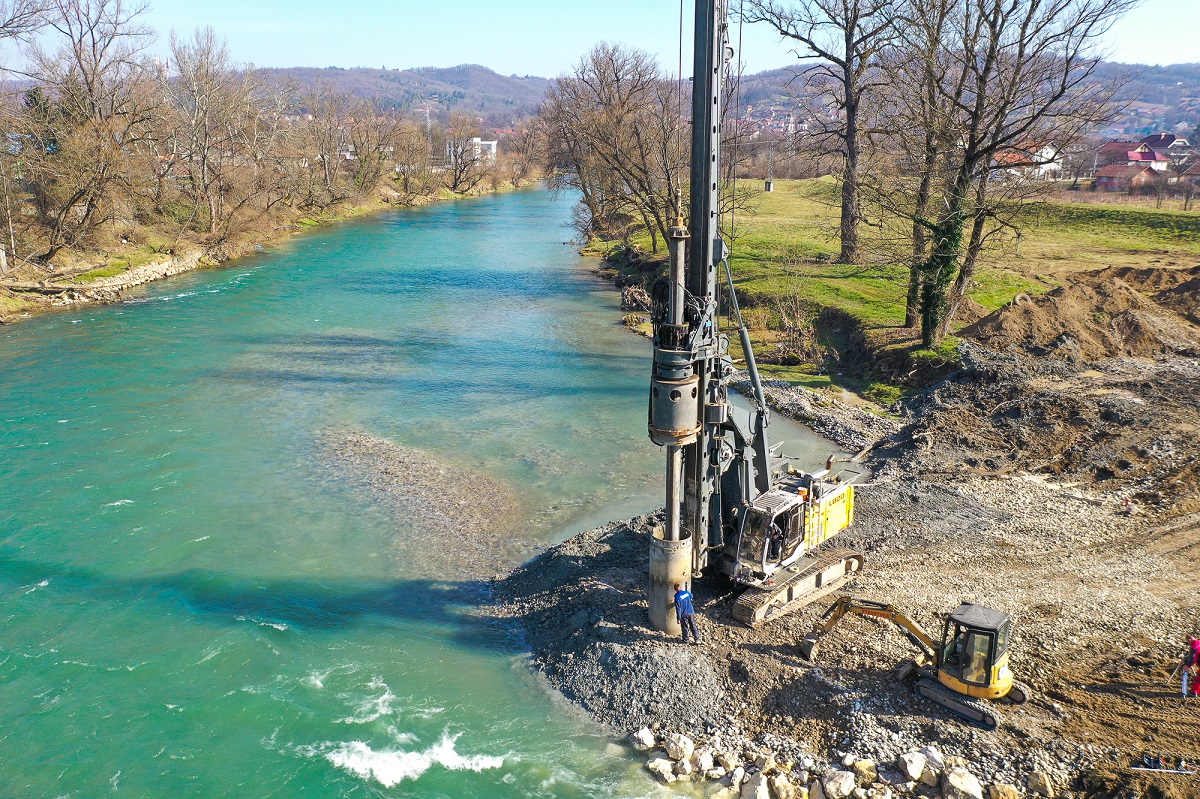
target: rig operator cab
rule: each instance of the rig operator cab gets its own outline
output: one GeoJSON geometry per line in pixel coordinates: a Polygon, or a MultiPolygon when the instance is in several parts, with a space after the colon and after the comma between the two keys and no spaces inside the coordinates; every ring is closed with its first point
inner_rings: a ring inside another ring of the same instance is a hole
{"type": "Polygon", "coordinates": [[[854,488],[852,484],[827,481],[828,471],[809,474],[789,468],[770,490],[758,495],[739,516],[734,546],[727,548],[721,569],[734,581],[757,588],[768,588],[774,584],[776,574],[791,567],[831,537],[852,524],[854,509],[854,488]]]}

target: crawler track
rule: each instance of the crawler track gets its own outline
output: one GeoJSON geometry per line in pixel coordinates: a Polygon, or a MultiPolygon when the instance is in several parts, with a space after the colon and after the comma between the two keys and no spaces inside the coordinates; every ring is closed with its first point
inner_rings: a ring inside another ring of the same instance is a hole
{"type": "Polygon", "coordinates": [[[735,619],[751,627],[797,610],[833,592],[851,580],[863,566],[864,558],[862,553],[844,549],[834,549],[816,553],[815,557],[802,559],[770,588],[749,588],[738,597],[732,608],[732,614],[735,619]]]}

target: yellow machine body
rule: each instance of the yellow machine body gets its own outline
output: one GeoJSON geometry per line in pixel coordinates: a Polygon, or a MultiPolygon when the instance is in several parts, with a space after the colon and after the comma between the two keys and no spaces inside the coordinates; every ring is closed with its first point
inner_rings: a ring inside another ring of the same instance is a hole
{"type": "Polygon", "coordinates": [[[853,485],[823,483],[824,490],[821,496],[815,499],[810,498],[805,508],[803,523],[804,527],[803,546],[805,552],[812,550],[834,535],[846,529],[853,523],[855,494],[853,485]]]}

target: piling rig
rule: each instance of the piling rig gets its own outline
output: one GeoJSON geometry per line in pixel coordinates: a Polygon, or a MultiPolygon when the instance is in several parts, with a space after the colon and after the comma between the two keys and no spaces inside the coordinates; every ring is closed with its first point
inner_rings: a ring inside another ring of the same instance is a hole
{"type": "Polygon", "coordinates": [[[654,350],[648,425],[651,441],[666,448],[666,518],[651,544],[649,602],[651,623],[656,629],[678,632],[672,606],[673,584],[687,585],[707,569],[717,569],[746,587],[733,606],[734,617],[753,626],[808,603],[840,587],[862,567],[863,555],[846,550],[816,551],[820,545],[853,522],[854,486],[832,478],[830,468],[809,475],[796,469],[768,442],[769,415],[748,332],[738,310],[724,242],[719,232],[722,101],[725,64],[730,55],[726,11],[722,0],[696,0],[692,105],[692,147],[688,225],[679,217],[668,232],[669,272],[651,288],[654,350]],[[736,372],[729,351],[729,336],[719,329],[718,267],[728,283],[728,300],[735,314],[754,406],[746,427],[734,419],[728,393],[736,372]]]}

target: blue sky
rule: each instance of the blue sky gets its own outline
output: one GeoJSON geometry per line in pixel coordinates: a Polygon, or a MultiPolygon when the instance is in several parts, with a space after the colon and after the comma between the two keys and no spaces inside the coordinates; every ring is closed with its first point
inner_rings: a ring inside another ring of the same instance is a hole
{"type": "MultiPolygon", "coordinates": [[[[505,74],[529,74],[550,77],[563,73],[592,45],[603,40],[620,42],[655,53],[672,72],[678,62],[679,0],[488,0],[345,0],[318,4],[293,0],[153,0],[147,20],[164,41],[171,28],[185,34],[199,26],[210,25],[228,40],[234,58],[261,66],[359,66],[382,67],[446,66],[477,62],[505,74]]],[[[1200,0],[1146,0],[1117,27],[1107,44],[1113,60],[1141,63],[1200,62],[1200,0]]],[[[742,62],[751,73],[795,63],[786,46],[761,26],[745,26],[742,62]]],[[[693,0],[685,0],[685,38],[689,38],[693,0]]]]}

